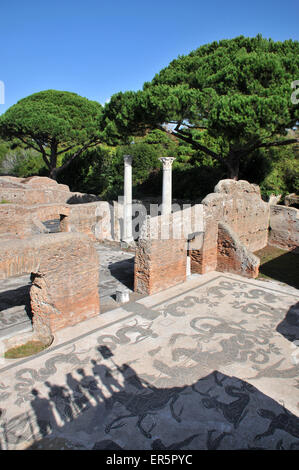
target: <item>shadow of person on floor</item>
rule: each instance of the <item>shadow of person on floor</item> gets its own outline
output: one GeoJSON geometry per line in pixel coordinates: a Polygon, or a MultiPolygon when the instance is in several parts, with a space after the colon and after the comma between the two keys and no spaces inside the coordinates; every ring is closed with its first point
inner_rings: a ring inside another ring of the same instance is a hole
{"type": "MultiPolygon", "coordinates": [[[[246,381],[223,374],[216,370],[188,385],[169,386],[169,378],[162,373],[157,377],[139,376],[132,366],[126,363],[119,365],[114,362],[112,352],[105,345],[97,349],[101,356],[89,358],[93,374],[87,372],[82,368],[77,370],[80,379],[74,377],[72,372],[65,375],[67,387],[47,383],[49,390],[48,399],[42,398],[36,389],[31,390],[35,398],[30,402],[35,415],[41,438],[28,448],[43,448],[43,438],[55,441],[57,435],[70,439],[73,446],[88,449],[118,449],[178,450],[183,448],[194,449],[287,449],[296,448],[299,442],[299,418],[268,396],[246,381]],[[58,394],[60,400],[72,409],[74,419],[70,420],[66,412],[63,418],[61,403],[57,401],[58,394]],[[58,406],[63,425],[58,425],[53,415],[53,409],[58,406]],[[91,403],[95,395],[97,399],[96,404],[91,403]]],[[[175,378],[176,365],[172,369],[175,378]]]]}
{"type": "Polygon", "coordinates": [[[36,421],[39,429],[40,434],[44,437],[48,435],[52,430],[57,427],[57,423],[53,411],[53,407],[54,403],[50,400],[46,398],[41,397],[39,391],[33,388],[31,392],[34,398],[31,402],[31,406],[34,412],[36,417],[36,421]]]}
{"type": "Polygon", "coordinates": [[[277,326],[276,331],[283,335],[286,339],[292,342],[299,341],[299,301],[297,303],[291,306],[288,311],[283,321],[277,326]]]}

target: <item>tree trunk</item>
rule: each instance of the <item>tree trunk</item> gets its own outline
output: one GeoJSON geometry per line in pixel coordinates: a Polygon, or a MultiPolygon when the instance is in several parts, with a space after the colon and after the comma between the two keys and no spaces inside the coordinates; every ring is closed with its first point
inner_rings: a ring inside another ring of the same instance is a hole
{"type": "Polygon", "coordinates": [[[57,179],[57,175],[59,171],[58,172],[58,168],[52,168],[50,171],[49,177],[54,180],[56,181],[57,179]]]}
{"type": "Polygon", "coordinates": [[[228,169],[228,172],[229,178],[237,181],[239,176],[239,163],[240,165],[239,155],[235,153],[231,152],[228,156],[224,161],[228,169]]]}

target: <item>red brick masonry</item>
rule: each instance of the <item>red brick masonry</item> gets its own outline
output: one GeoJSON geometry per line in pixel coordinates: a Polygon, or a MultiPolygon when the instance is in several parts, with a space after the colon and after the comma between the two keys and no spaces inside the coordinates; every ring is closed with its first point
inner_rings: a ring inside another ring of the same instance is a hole
{"type": "Polygon", "coordinates": [[[98,270],[98,256],[93,243],[87,235],[76,233],[59,233],[43,236],[43,235],[24,240],[13,240],[1,243],[0,254],[0,279],[32,272],[33,283],[30,292],[31,306],[33,317],[33,326],[36,333],[43,337],[47,337],[56,330],[73,325],[100,313],[100,306],[98,290],[99,277],[98,270]]]}

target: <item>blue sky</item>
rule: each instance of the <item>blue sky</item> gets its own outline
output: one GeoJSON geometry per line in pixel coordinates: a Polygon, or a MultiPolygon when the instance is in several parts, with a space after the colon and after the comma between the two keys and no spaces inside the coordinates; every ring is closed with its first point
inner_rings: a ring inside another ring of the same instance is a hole
{"type": "Polygon", "coordinates": [[[1,2],[0,15],[0,37],[1,43],[0,79],[5,85],[5,104],[0,104],[0,114],[23,97],[42,90],[54,89],[71,91],[103,103],[115,92],[141,89],[144,82],[149,80],[173,59],[209,42],[241,35],[252,37],[259,33],[274,40],[298,39],[298,20],[299,6],[298,1],[257,0],[245,1],[151,0],[147,2],[140,0],[59,0],[12,0],[1,2]]]}

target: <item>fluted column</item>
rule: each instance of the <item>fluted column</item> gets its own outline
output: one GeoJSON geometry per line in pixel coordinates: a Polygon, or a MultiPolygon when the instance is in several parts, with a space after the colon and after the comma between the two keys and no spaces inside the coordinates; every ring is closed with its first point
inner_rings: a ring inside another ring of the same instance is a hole
{"type": "Polygon", "coordinates": [[[129,243],[133,241],[132,230],[132,155],[124,155],[124,230],[123,241],[129,243]]]}
{"type": "Polygon", "coordinates": [[[162,157],[158,159],[163,163],[163,177],[162,200],[162,213],[163,215],[171,213],[172,205],[172,164],[175,159],[174,157],[162,157]]]}

